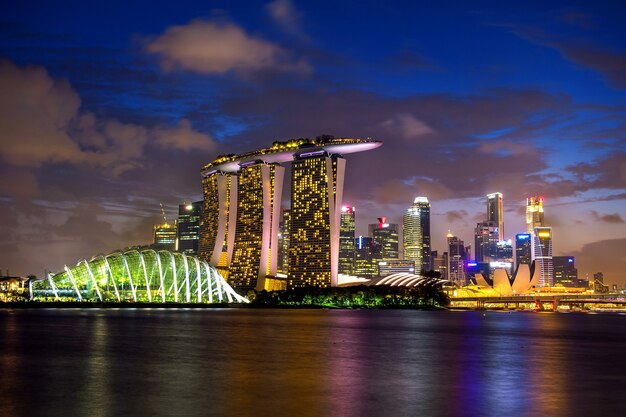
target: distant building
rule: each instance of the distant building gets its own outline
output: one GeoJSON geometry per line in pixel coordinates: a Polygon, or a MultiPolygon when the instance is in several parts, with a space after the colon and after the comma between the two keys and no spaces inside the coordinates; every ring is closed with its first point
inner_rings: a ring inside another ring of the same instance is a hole
{"type": "Polygon", "coordinates": [[[532,235],[527,233],[525,234],[517,234],[515,241],[515,267],[521,264],[525,264],[530,265],[532,261],[532,235]]]}
{"type": "Polygon", "coordinates": [[[339,244],[339,265],[338,269],[340,274],[353,275],[354,273],[355,257],[355,207],[348,205],[343,205],[341,209],[340,231],[339,244]]]}
{"type": "Polygon", "coordinates": [[[535,228],[544,226],[544,211],[543,206],[544,198],[539,196],[527,197],[526,208],[526,215],[527,233],[533,233],[535,228]]]}
{"type": "Polygon", "coordinates": [[[369,225],[369,236],[370,236],[381,245],[382,249],[381,254],[381,259],[385,260],[390,259],[399,259],[399,243],[398,224],[388,224],[386,217],[378,217],[378,223],[369,225]]]}
{"type": "Polygon", "coordinates": [[[552,286],[554,273],[553,267],[552,246],[553,237],[551,227],[536,227],[533,232],[533,248],[532,246],[533,259],[536,264],[536,268],[540,268],[539,286],[552,286]]]}
{"type": "Polygon", "coordinates": [[[196,256],[198,252],[199,242],[200,221],[202,214],[203,201],[199,201],[192,203],[179,205],[179,210],[177,226],[177,246],[176,250],[189,255],[196,256]]]}
{"type": "Polygon", "coordinates": [[[499,229],[497,224],[498,223],[491,221],[477,223],[475,230],[475,258],[477,262],[484,262],[495,261],[497,258],[497,244],[499,241],[499,229]]]}
{"type": "Polygon", "coordinates": [[[448,268],[448,252],[444,252],[440,255],[438,255],[438,251],[431,251],[431,257],[433,264],[433,270],[441,273],[441,279],[447,280],[449,279],[448,268]]]}
{"type": "Polygon", "coordinates": [[[378,276],[378,262],[381,258],[380,255],[382,251],[382,247],[372,237],[366,237],[360,236],[355,239],[356,247],[355,258],[354,275],[361,277],[371,277],[378,276]]]}
{"type": "Polygon", "coordinates": [[[165,223],[154,225],[153,244],[153,248],[158,249],[174,251],[175,249],[177,238],[177,226],[173,224],[165,222],[165,223]]]}
{"type": "Polygon", "coordinates": [[[430,206],[427,197],[416,197],[413,203],[404,214],[403,221],[403,239],[404,259],[415,261],[416,272],[426,271],[432,269],[430,256],[431,252],[430,217],[430,206]]]}
{"type": "Polygon", "coordinates": [[[406,273],[415,274],[415,266],[413,261],[402,260],[396,259],[389,259],[387,260],[383,260],[378,262],[378,276],[383,277],[398,273],[406,273]]]}
{"type": "Polygon", "coordinates": [[[601,281],[597,279],[595,279],[593,285],[593,289],[595,293],[608,293],[609,291],[609,286],[605,284],[601,281]]]}
{"type": "Polygon", "coordinates": [[[504,231],[503,208],[503,195],[499,192],[494,193],[487,195],[487,221],[492,222],[496,224],[498,228],[498,240],[503,242],[504,238],[504,231]]]}
{"type": "Polygon", "coordinates": [[[468,257],[465,251],[464,241],[449,232],[447,236],[448,250],[448,266],[447,270],[448,274],[448,279],[460,285],[465,285],[467,280],[465,269],[465,264],[468,257]]]}
{"type": "Polygon", "coordinates": [[[602,272],[598,272],[593,274],[594,278],[594,280],[596,280],[602,283],[604,283],[603,274],[602,272]]]}
{"type": "Polygon", "coordinates": [[[578,272],[575,266],[575,258],[571,256],[554,256],[553,259],[554,277],[553,281],[555,285],[560,284],[566,287],[578,287],[578,272]]]}

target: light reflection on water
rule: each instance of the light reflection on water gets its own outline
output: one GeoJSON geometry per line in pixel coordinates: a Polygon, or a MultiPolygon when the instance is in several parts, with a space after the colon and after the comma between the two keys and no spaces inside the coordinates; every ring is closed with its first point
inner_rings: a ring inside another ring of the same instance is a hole
{"type": "Polygon", "coordinates": [[[257,310],[136,309],[128,310],[5,310],[0,310],[0,415],[20,416],[35,415],[187,415],[243,416],[248,415],[297,416],[452,416],[463,415],[525,416],[618,415],[626,379],[626,319],[617,315],[503,313],[392,311],[257,310]]]}

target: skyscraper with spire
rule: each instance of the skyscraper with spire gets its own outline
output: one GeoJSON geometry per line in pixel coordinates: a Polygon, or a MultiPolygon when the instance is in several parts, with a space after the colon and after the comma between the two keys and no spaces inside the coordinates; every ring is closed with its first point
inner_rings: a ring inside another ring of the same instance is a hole
{"type": "Polygon", "coordinates": [[[544,219],[544,210],[543,206],[544,198],[540,196],[533,196],[527,198],[526,203],[526,215],[527,233],[533,233],[535,228],[545,226],[544,219]]]}

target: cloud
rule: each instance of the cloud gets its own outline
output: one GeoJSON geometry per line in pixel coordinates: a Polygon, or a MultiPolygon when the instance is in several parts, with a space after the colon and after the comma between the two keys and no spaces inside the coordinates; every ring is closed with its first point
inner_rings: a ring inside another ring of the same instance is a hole
{"type": "Polygon", "coordinates": [[[621,216],[619,213],[607,214],[599,214],[597,211],[593,210],[591,212],[594,218],[598,221],[600,221],[613,224],[617,224],[626,223],[626,222],[621,216]]]}
{"type": "Polygon", "coordinates": [[[467,211],[463,210],[452,210],[444,213],[446,220],[448,223],[452,223],[456,221],[463,221],[468,214],[467,211]]]}
{"type": "Polygon", "coordinates": [[[584,44],[568,41],[561,42],[551,42],[550,45],[558,50],[562,56],[571,61],[602,73],[613,86],[622,89],[626,89],[626,53],[623,51],[618,52],[588,44],[584,44]]]}
{"type": "Polygon", "coordinates": [[[579,277],[583,277],[587,275],[592,278],[592,274],[599,271],[604,272],[605,282],[615,283],[621,285],[624,283],[624,265],[626,265],[626,238],[619,239],[603,240],[585,244],[580,251],[575,251],[569,255],[575,257],[576,265],[579,271],[579,277]]]}
{"type": "Polygon", "coordinates": [[[187,70],[203,74],[224,74],[232,72],[241,75],[248,75],[263,71],[279,72],[310,73],[310,67],[306,62],[293,60],[289,53],[276,44],[247,34],[240,26],[227,22],[216,22],[195,20],[186,25],[169,27],[162,35],[150,41],[145,47],[146,52],[160,56],[162,68],[166,71],[177,69],[187,70]]]}
{"type": "Polygon", "coordinates": [[[425,135],[431,134],[436,132],[432,128],[422,121],[409,114],[401,113],[383,122],[382,125],[387,128],[395,132],[406,139],[415,139],[425,135]]]}
{"type": "MultiPolygon", "coordinates": [[[[120,122],[114,119],[102,119],[89,112],[82,111],[80,97],[66,81],[54,79],[41,67],[32,66],[21,68],[6,60],[0,62],[0,110],[3,119],[0,125],[0,158],[12,166],[22,168],[39,168],[47,164],[67,164],[99,170],[114,177],[142,166],[145,149],[151,142],[166,149],[193,150],[213,150],[215,143],[212,137],[192,130],[189,122],[183,119],[176,128],[150,127],[120,122]]],[[[27,175],[22,171],[21,177],[28,190],[36,190],[32,175],[27,175]]],[[[16,188],[5,184],[4,189],[15,195],[20,194],[16,188]]]]}
{"type": "Polygon", "coordinates": [[[266,5],[266,8],[271,18],[288,33],[301,35],[300,20],[301,15],[290,0],[276,0],[266,5]]]}

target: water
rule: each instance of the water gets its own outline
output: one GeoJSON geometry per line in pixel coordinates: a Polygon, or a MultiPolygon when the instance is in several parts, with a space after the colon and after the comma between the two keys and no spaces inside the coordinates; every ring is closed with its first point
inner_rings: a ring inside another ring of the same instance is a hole
{"type": "Polygon", "coordinates": [[[626,390],[626,316],[607,314],[561,314],[508,313],[451,312],[399,311],[383,310],[361,311],[214,309],[126,309],[122,310],[76,309],[17,310],[0,309],[0,416],[371,416],[624,416],[624,394],[626,390]]]}

